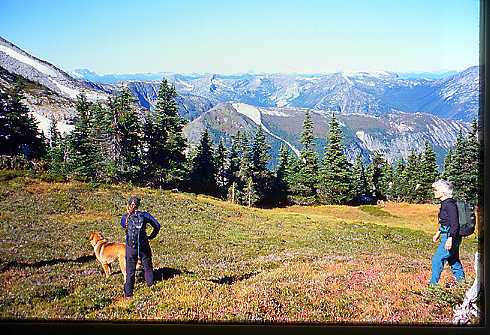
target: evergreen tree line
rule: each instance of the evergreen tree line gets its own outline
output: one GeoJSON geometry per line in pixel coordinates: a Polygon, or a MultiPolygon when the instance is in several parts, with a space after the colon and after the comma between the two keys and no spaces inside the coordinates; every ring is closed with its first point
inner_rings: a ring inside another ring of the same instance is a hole
{"type": "Polygon", "coordinates": [[[47,141],[38,130],[35,122],[28,114],[28,110],[22,103],[21,87],[0,95],[0,146],[2,155],[22,155],[28,159],[39,158],[46,160],[48,173],[54,178],[74,178],[87,181],[110,182],[129,182],[153,187],[176,188],[223,198],[235,203],[250,206],[269,206],[293,202],[303,204],[343,204],[356,197],[366,195],[378,200],[404,201],[418,203],[433,201],[431,185],[437,178],[444,178],[454,183],[455,197],[476,202],[481,188],[481,148],[479,144],[477,122],[473,121],[472,130],[466,137],[460,132],[455,145],[446,156],[442,173],[437,172],[436,156],[430,143],[426,142],[423,152],[412,151],[406,160],[399,160],[391,164],[378,153],[374,153],[371,162],[365,166],[359,153],[352,164],[347,160],[341,129],[334,113],[331,118],[322,158],[318,157],[314,144],[313,125],[310,113],[306,112],[300,140],[302,147],[299,157],[284,145],[280,148],[278,165],[274,171],[268,169],[270,147],[267,143],[263,129],[259,127],[251,140],[241,131],[232,137],[232,147],[226,148],[222,140],[214,147],[207,129],[202,134],[199,144],[186,155],[187,144],[181,133],[185,122],[178,114],[175,88],[164,79],[160,85],[155,108],[144,117],[139,111],[130,92],[126,89],[109,99],[106,104],[88,102],[83,94],[78,97],[73,131],[62,138],[53,119],[47,141]]]}
{"type": "Polygon", "coordinates": [[[448,151],[441,174],[436,163],[436,155],[429,141],[421,152],[411,151],[406,160],[400,159],[390,164],[381,154],[375,152],[370,163],[365,166],[359,153],[352,164],[348,161],[343,143],[342,133],[335,115],[332,113],[326,147],[324,149],[323,160],[319,158],[314,148],[313,123],[307,111],[300,140],[303,146],[299,157],[283,144],[280,149],[277,169],[273,172],[267,169],[269,147],[266,142],[263,129],[259,127],[252,142],[249,142],[245,135],[239,132],[232,139],[232,146],[228,151],[221,142],[214,149],[209,134],[205,129],[193,158],[191,166],[191,188],[198,193],[204,193],[227,198],[232,202],[247,205],[275,205],[288,203],[313,204],[344,204],[359,196],[368,196],[375,200],[385,200],[401,202],[420,203],[433,202],[432,183],[441,177],[454,183],[456,198],[476,203],[480,195],[481,148],[478,141],[478,128],[475,120],[472,125],[472,130],[466,137],[460,131],[455,147],[448,151]]]}
{"type": "Polygon", "coordinates": [[[73,131],[62,139],[56,129],[56,122],[53,122],[50,130],[49,171],[55,175],[67,176],[86,181],[111,182],[128,182],[155,187],[180,187],[186,178],[185,163],[186,159],[185,154],[186,143],[182,135],[184,121],[178,114],[175,99],[177,95],[174,87],[164,79],[160,86],[154,111],[148,113],[145,119],[139,111],[131,94],[127,88],[114,96],[109,98],[107,104],[90,103],[83,94],[79,96],[76,105],[77,112],[73,131]]]}

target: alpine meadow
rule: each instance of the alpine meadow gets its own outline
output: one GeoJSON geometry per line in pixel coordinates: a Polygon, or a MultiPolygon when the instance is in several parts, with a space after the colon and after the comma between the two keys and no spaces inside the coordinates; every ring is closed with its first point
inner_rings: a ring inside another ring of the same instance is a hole
{"type": "Polygon", "coordinates": [[[453,34],[418,16],[424,10],[435,15],[438,6],[415,1],[411,7],[383,0],[378,13],[369,4],[358,4],[364,10],[331,2],[298,6],[287,0],[278,8],[270,3],[259,5],[253,0],[220,6],[209,0],[205,4],[149,1],[145,5],[122,3],[116,14],[112,3],[76,2],[56,5],[31,2],[23,10],[14,1],[6,0],[5,14],[0,18],[0,93],[0,319],[7,322],[28,321],[116,321],[174,323],[375,326],[483,326],[482,309],[483,156],[481,110],[482,67],[478,65],[478,44],[463,44],[479,35],[468,27],[479,26],[476,4],[449,4],[443,19],[458,23],[461,30],[453,34]],[[56,50],[25,36],[25,28],[10,20],[21,12],[39,28],[39,36],[55,36],[62,50],[56,50]],[[136,5],[146,21],[138,28],[132,23],[136,5]],[[55,33],[43,17],[50,17],[67,30],[55,33]],[[396,20],[396,36],[379,15],[396,20]],[[79,12],[88,18],[83,30],[74,14],[79,12]],[[453,36],[449,53],[442,31],[453,36]],[[410,46],[404,49],[397,43],[398,35],[410,46]],[[422,33],[432,48],[422,47],[422,33]],[[112,22],[127,22],[116,31],[112,22]],[[438,256],[443,270],[438,280],[438,256]],[[467,19],[450,14],[462,11],[467,19]],[[105,75],[81,66],[88,64],[105,75]],[[152,225],[147,230],[141,215],[152,225]]]}

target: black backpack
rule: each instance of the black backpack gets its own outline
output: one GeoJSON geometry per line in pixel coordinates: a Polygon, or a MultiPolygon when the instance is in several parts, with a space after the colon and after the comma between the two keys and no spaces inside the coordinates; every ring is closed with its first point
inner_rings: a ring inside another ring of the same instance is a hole
{"type": "Polygon", "coordinates": [[[459,229],[459,235],[464,237],[473,234],[475,230],[476,221],[476,217],[473,205],[467,202],[461,201],[455,201],[458,209],[459,229]]]}

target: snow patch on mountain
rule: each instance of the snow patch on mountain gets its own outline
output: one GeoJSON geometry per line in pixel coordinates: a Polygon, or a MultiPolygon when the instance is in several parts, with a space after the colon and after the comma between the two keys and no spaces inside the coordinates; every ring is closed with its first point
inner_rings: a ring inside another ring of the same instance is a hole
{"type": "Polygon", "coordinates": [[[414,129],[414,128],[407,125],[403,123],[391,122],[390,121],[390,126],[395,129],[399,132],[406,132],[413,131],[414,129]]]}
{"type": "Polygon", "coordinates": [[[17,60],[34,68],[40,72],[49,76],[53,77],[57,77],[57,73],[47,66],[38,62],[33,59],[18,52],[4,45],[0,45],[0,52],[3,52],[9,56],[17,60]]]}
{"type": "Polygon", "coordinates": [[[232,103],[232,107],[239,113],[246,116],[259,126],[266,132],[273,137],[287,144],[299,158],[300,154],[300,151],[287,141],[278,136],[274,134],[262,123],[261,118],[261,111],[257,108],[253,106],[247,104],[241,103],[232,103]]]}
{"type": "Polygon", "coordinates": [[[282,112],[278,110],[274,110],[266,109],[267,110],[262,110],[262,113],[268,115],[275,116],[286,117],[290,117],[290,115],[286,113],[282,112]]]}
{"type": "MultiPolygon", "coordinates": [[[[51,120],[45,116],[41,114],[34,112],[30,112],[29,114],[34,118],[37,123],[38,127],[43,133],[46,137],[49,137],[49,130],[51,126],[51,120]]],[[[60,121],[58,121],[57,124],[57,129],[62,135],[66,134],[70,132],[74,129],[74,126],[60,121]]]]}
{"type": "MultiPolygon", "coordinates": [[[[57,81],[50,78],[48,79],[61,91],[61,93],[75,100],[82,92],[80,90],[71,88],[62,84],[57,81]]],[[[108,98],[106,97],[108,96],[101,94],[97,93],[84,90],[83,92],[89,101],[103,100],[108,98]]]]}
{"type": "Polygon", "coordinates": [[[233,103],[232,105],[235,110],[239,113],[244,115],[249,118],[253,121],[258,125],[262,125],[261,118],[261,114],[259,109],[253,106],[243,103],[233,103]]]}

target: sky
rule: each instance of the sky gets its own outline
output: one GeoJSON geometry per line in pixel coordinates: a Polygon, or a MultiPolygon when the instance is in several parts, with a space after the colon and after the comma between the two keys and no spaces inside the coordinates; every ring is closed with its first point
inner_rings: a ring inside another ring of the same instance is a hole
{"type": "Polygon", "coordinates": [[[378,71],[411,72],[461,70],[479,64],[479,0],[223,0],[0,0],[0,36],[36,57],[47,61],[67,71],[83,67],[101,74],[162,72],[195,73],[328,73],[340,71],[378,71]]]}

